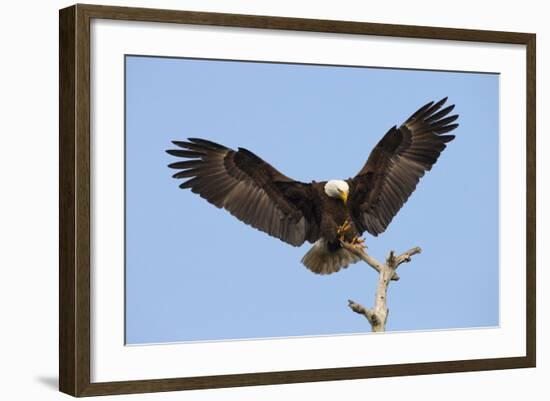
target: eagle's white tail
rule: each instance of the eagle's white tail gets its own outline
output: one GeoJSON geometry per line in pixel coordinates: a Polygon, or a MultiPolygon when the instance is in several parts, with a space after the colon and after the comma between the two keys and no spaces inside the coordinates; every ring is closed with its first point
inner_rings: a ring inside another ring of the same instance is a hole
{"type": "Polygon", "coordinates": [[[333,251],[328,248],[326,240],[322,239],[316,241],[312,247],[304,256],[301,261],[308,269],[317,274],[330,274],[338,271],[342,268],[346,268],[350,264],[355,263],[360,260],[357,256],[343,248],[338,249],[333,251]]]}

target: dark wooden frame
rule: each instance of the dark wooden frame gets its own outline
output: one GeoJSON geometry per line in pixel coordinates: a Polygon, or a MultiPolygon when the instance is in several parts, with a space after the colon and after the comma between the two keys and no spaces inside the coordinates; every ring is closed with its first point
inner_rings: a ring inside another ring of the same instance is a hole
{"type": "Polygon", "coordinates": [[[60,99],[59,107],[60,141],[60,168],[59,172],[60,192],[59,212],[60,220],[59,353],[59,390],[74,396],[85,396],[212,388],[396,376],[533,367],[536,363],[536,336],[535,199],[536,149],[535,129],[536,111],[535,60],[536,34],[352,22],[166,10],[87,5],[78,4],[61,10],[59,15],[60,99]],[[204,25],[372,35],[384,36],[518,44],[526,45],[527,87],[527,195],[526,317],[526,356],[518,357],[358,367],[289,371],[132,381],[91,383],[90,378],[90,102],[90,22],[92,18],[192,24],[204,25]]]}

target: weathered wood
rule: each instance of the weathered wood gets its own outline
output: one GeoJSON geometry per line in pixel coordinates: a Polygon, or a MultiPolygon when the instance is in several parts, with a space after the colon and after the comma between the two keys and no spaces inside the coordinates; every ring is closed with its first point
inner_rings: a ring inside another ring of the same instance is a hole
{"type": "Polygon", "coordinates": [[[363,315],[369,322],[373,332],[384,332],[389,311],[387,304],[387,291],[391,280],[395,281],[399,279],[396,270],[401,264],[410,262],[412,256],[421,253],[421,248],[417,247],[411,249],[396,257],[394,251],[390,251],[385,263],[381,263],[371,256],[366,253],[363,249],[347,243],[341,243],[344,247],[355,254],[372,267],[379,273],[379,277],[375,295],[374,306],[370,310],[352,300],[348,300],[348,306],[356,313],[363,315]]]}

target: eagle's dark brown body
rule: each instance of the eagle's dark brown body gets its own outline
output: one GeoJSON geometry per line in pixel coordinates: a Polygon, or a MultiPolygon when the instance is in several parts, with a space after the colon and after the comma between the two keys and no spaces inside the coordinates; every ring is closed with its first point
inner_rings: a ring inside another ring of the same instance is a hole
{"type": "Polygon", "coordinates": [[[297,247],[306,242],[315,243],[302,261],[311,271],[324,274],[334,272],[357,261],[357,257],[346,251],[340,245],[342,240],[348,241],[366,231],[375,236],[383,232],[416,187],[419,180],[433,165],[446,145],[454,136],[445,134],[459,126],[453,123],[459,116],[448,116],[455,106],[442,107],[446,99],[435,103],[431,102],[420,108],[399,127],[394,126],[387,132],[372,151],[366,163],[357,175],[344,183],[348,190],[342,197],[329,196],[326,187],[328,181],[306,183],[298,182],[284,175],[253,153],[243,148],[236,151],[219,144],[202,139],[190,138],[188,142],[173,141],[180,149],[167,150],[170,155],[187,159],[169,165],[181,171],[174,174],[174,178],[188,178],[180,187],[190,189],[217,207],[224,208],[243,222],[297,247]],[[347,220],[351,225],[344,238],[339,237],[339,229],[347,220]]]}
{"type": "Polygon", "coordinates": [[[349,240],[362,234],[362,232],[358,232],[355,228],[351,214],[347,204],[338,199],[327,196],[324,191],[325,182],[312,184],[320,199],[320,205],[319,209],[320,213],[320,228],[321,236],[330,242],[338,244],[339,240],[337,237],[337,231],[347,220],[351,225],[350,230],[347,230],[344,237],[349,240]]]}

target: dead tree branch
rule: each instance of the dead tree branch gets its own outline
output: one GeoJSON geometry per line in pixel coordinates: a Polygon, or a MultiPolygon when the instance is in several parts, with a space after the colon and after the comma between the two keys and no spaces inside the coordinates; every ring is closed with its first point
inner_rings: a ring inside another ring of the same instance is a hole
{"type": "Polygon", "coordinates": [[[343,247],[356,255],[378,272],[379,277],[375,295],[374,307],[370,309],[363,306],[357,303],[352,300],[348,300],[348,306],[356,313],[363,315],[369,322],[373,332],[384,332],[389,310],[387,306],[387,292],[389,284],[391,280],[399,280],[396,270],[401,264],[410,262],[412,256],[421,253],[421,248],[417,247],[411,249],[398,256],[395,255],[394,251],[390,251],[385,263],[381,263],[367,253],[362,249],[345,242],[341,242],[343,247]]]}

